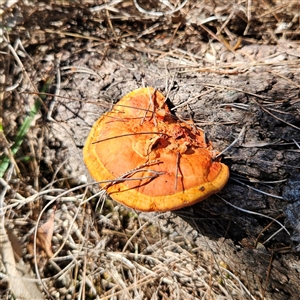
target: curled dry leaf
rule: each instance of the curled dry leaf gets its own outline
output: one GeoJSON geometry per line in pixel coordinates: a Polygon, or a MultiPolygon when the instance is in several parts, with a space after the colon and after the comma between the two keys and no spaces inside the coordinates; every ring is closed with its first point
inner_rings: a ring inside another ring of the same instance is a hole
{"type": "Polygon", "coordinates": [[[46,255],[50,258],[53,256],[51,239],[52,241],[54,226],[54,220],[55,210],[53,210],[48,220],[42,225],[38,228],[37,233],[37,244],[41,249],[45,251],[46,255]]]}
{"type": "Polygon", "coordinates": [[[102,116],[94,125],[88,137],[83,151],[84,161],[93,178],[98,181],[112,180],[112,184],[107,185],[102,184],[113,199],[125,205],[141,211],[165,211],[178,209],[196,203],[221,190],[227,182],[229,175],[229,168],[218,160],[214,161],[214,151],[211,142],[206,141],[204,133],[191,125],[177,120],[171,114],[163,95],[152,87],[136,89],[125,96],[113,107],[112,111],[102,116]]]}

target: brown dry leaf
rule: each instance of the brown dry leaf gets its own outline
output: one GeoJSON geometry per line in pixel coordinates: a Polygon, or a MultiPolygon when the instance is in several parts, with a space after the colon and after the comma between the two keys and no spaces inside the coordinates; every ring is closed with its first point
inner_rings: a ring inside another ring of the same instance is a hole
{"type": "Polygon", "coordinates": [[[54,221],[55,209],[54,209],[49,218],[47,222],[46,222],[38,228],[37,233],[37,244],[40,248],[44,250],[48,257],[50,258],[54,255],[53,254],[51,247],[51,242],[53,234],[54,226],[54,221]]]}
{"type": "Polygon", "coordinates": [[[14,251],[14,255],[17,262],[19,261],[22,256],[22,247],[17,237],[11,228],[6,228],[6,231],[10,242],[13,250],[14,251]]]}
{"type": "Polygon", "coordinates": [[[9,239],[5,228],[0,226],[0,255],[2,259],[2,262],[5,268],[7,276],[7,280],[9,281],[11,291],[16,299],[22,299],[26,300],[37,299],[44,299],[43,295],[38,288],[36,284],[32,281],[32,277],[29,273],[24,264],[17,263],[14,256],[14,251],[11,243],[9,239]]]}

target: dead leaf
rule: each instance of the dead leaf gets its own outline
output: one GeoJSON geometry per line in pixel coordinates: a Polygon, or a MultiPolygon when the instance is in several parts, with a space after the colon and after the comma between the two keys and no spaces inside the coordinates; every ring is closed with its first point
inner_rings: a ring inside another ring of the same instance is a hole
{"type": "Polygon", "coordinates": [[[53,234],[54,228],[54,223],[55,209],[54,209],[47,222],[46,222],[38,228],[37,233],[37,244],[41,249],[45,251],[46,254],[50,259],[53,255],[52,248],[52,244],[51,242],[53,234]]]}
{"type": "Polygon", "coordinates": [[[16,263],[14,255],[14,251],[11,244],[4,227],[0,227],[0,255],[2,259],[2,262],[6,270],[7,278],[9,282],[11,291],[16,299],[32,300],[33,299],[45,299],[43,295],[40,291],[35,283],[31,280],[32,276],[30,276],[29,271],[20,263],[16,263]]]}

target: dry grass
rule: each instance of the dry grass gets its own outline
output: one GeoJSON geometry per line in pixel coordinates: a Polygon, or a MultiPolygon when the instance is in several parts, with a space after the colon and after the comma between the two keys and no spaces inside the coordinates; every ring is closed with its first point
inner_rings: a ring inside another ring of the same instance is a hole
{"type": "MultiPolygon", "coordinates": [[[[188,238],[188,234],[177,230],[172,215],[139,214],[120,206],[105,197],[105,193],[93,194],[85,183],[85,177],[79,178],[65,167],[65,161],[61,160],[61,167],[53,169],[51,161],[60,145],[54,137],[47,137],[47,143],[53,143],[49,157],[44,156],[45,136],[49,134],[47,122],[53,122],[51,107],[43,105],[37,113],[17,155],[8,152],[23,118],[28,114],[37,96],[26,92],[41,92],[43,85],[57,76],[58,68],[52,65],[50,57],[54,55],[58,61],[64,56],[63,48],[70,43],[80,51],[89,51],[82,46],[87,40],[98,46],[104,62],[108,50],[119,47],[145,53],[151,63],[163,60],[181,67],[180,72],[207,71],[222,74],[243,73],[245,69],[265,62],[242,63],[232,53],[243,45],[256,44],[271,45],[293,40],[298,42],[300,34],[300,1],[195,1],[184,1],[180,10],[176,11],[177,1],[113,1],[90,1],[84,5],[73,2],[52,1],[48,3],[17,2],[10,7],[3,5],[1,13],[3,40],[0,51],[0,119],[3,129],[0,133],[0,154],[10,157],[10,164],[1,181],[1,236],[5,239],[8,233],[12,249],[2,249],[2,259],[0,270],[1,299],[9,299],[17,292],[8,285],[12,280],[3,257],[5,251],[14,251],[15,257],[10,261],[19,270],[21,264],[30,266],[23,274],[23,284],[34,271],[36,278],[33,283],[42,283],[45,298],[62,299],[253,299],[260,296],[251,294],[223,262],[215,261],[214,254],[207,249],[200,249],[188,238]],[[47,224],[43,232],[37,231],[43,222],[47,224]],[[216,50],[214,41],[219,41],[216,50]]],[[[92,72],[87,70],[60,69],[66,75],[70,72],[92,72]]],[[[196,234],[188,226],[189,236],[196,234]]],[[[115,58],[114,63],[123,64],[115,58]]]]}

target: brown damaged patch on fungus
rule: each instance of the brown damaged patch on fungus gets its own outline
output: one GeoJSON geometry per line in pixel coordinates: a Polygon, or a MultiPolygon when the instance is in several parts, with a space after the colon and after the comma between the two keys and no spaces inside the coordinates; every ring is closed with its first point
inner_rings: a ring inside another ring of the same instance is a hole
{"type": "Polygon", "coordinates": [[[227,182],[229,175],[229,169],[225,164],[213,160],[214,152],[211,143],[206,141],[203,132],[186,123],[177,120],[171,115],[164,96],[159,92],[150,87],[135,90],[126,95],[113,107],[112,111],[105,114],[95,123],[88,137],[83,151],[84,161],[93,178],[98,181],[112,180],[111,184],[101,184],[114,200],[127,206],[142,211],[169,211],[192,205],[221,190],[227,182]]]}

